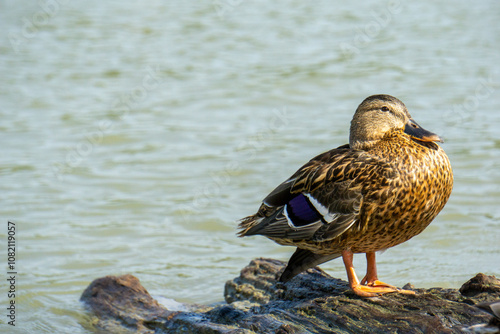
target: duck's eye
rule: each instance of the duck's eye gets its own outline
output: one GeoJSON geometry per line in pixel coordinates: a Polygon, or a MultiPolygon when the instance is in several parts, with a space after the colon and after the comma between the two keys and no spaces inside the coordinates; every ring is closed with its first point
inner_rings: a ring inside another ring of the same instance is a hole
{"type": "Polygon", "coordinates": [[[384,106],[380,109],[384,112],[388,112],[389,110],[390,109],[386,106],[384,106]]]}

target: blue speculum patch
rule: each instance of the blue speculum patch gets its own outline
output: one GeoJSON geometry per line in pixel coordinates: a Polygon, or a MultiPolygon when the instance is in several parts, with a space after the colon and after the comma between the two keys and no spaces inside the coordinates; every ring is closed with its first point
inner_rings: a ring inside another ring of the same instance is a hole
{"type": "Polygon", "coordinates": [[[319,220],[322,218],[314,207],[307,198],[303,194],[299,194],[299,195],[290,200],[286,207],[286,210],[289,218],[292,222],[294,226],[304,226],[310,224],[319,220]]]}

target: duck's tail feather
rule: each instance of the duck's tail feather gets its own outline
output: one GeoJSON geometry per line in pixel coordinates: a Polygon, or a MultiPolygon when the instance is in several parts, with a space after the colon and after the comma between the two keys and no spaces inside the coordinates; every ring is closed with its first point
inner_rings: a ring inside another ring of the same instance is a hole
{"type": "Polygon", "coordinates": [[[331,254],[327,255],[317,254],[305,249],[297,248],[295,252],[290,259],[287,266],[281,276],[279,280],[281,282],[286,282],[302,272],[308,269],[333,259],[337,258],[341,256],[341,254],[331,254]]]}
{"type": "Polygon", "coordinates": [[[259,226],[262,221],[265,217],[260,217],[256,215],[252,215],[254,216],[249,216],[242,219],[241,220],[238,227],[240,229],[237,234],[240,237],[248,236],[251,235],[256,234],[252,232],[255,230],[257,226],[259,226]]]}
{"type": "Polygon", "coordinates": [[[257,234],[268,235],[264,231],[269,222],[272,222],[276,220],[276,216],[282,212],[282,207],[270,207],[264,204],[262,204],[257,213],[253,215],[243,218],[240,222],[239,227],[240,231],[238,233],[239,237],[255,235],[257,234]]]}

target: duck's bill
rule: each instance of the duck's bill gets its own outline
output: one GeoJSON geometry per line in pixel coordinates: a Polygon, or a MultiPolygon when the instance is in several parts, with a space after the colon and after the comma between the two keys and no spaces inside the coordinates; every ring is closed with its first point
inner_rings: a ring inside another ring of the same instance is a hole
{"type": "Polygon", "coordinates": [[[413,138],[421,141],[432,142],[443,142],[442,138],[436,134],[427,130],[426,130],[418,125],[413,119],[411,119],[406,123],[405,127],[404,132],[411,136],[413,138]]]}

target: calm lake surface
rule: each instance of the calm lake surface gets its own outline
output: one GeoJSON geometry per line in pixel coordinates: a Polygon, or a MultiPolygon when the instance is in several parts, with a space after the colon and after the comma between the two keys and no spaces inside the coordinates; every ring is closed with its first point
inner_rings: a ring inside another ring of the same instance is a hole
{"type": "MultiPolygon", "coordinates": [[[[347,142],[350,119],[359,103],[370,94],[387,93],[402,99],[421,126],[441,135],[455,174],[455,187],[447,206],[423,234],[378,256],[380,279],[399,286],[410,282],[418,287],[458,287],[478,272],[500,276],[500,1],[437,3],[430,1],[366,1],[356,5],[317,1],[313,3],[223,0],[196,3],[177,1],[4,1],[0,3],[0,67],[0,136],[2,151],[0,163],[0,234],[2,254],[0,332],[12,333],[14,329],[7,325],[7,220],[16,223],[16,328],[19,333],[92,333],[91,318],[78,300],[82,292],[93,279],[107,275],[134,274],[151,293],[184,302],[211,303],[222,301],[224,282],[238,275],[241,268],[255,257],[270,257],[287,260],[293,251],[261,237],[240,239],[235,236],[237,220],[256,211],[266,194],[313,156],[347,142]]],[[[332,276],[347,279],[341,260],[322,265],[332,276]]],[[[364,276],[364,255],[354,257],[359,276],[364,276]]]]}

